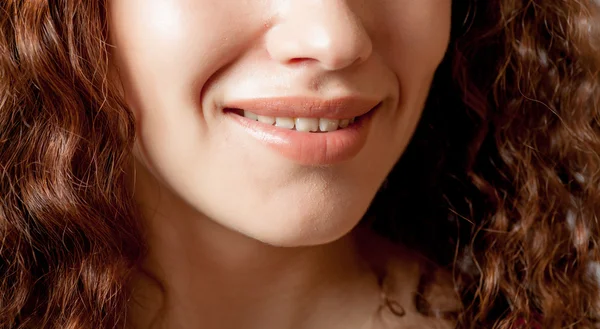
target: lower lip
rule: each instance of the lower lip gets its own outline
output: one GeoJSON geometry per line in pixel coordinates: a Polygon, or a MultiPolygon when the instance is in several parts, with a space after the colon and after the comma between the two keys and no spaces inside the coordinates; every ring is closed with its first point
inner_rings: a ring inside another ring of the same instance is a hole
{"type": "Polygon", "coordinates": [[[314,133],[291,130],[262,123],[231,112],[225,112],[252,137],[286,158],[303,165],[327,165],[339,163],[349,160],[356,156],[364,146],[369,132],[372,117],[378,106],[359,118],[351,125],[332,132],[314,133]]]}

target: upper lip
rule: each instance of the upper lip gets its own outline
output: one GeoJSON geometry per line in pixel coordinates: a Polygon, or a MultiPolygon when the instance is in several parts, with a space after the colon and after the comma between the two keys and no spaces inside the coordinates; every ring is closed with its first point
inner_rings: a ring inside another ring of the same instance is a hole
{"type": "Polygon", "coordinates": [[[235,109],[248,111],[263,116],[277,117],[306,118],[319,118],[344,119],[357,117],[365,114],[378,105],[380,101],[376,99],[352,96],[326,99],[300,97],[291,97],[269,98],[246,99],[227,102],[224,107],[226,109],[235,109]]]}

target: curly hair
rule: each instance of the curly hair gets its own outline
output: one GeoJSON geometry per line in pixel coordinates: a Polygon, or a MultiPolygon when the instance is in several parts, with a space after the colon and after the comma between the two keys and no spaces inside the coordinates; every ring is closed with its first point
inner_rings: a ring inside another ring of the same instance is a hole
{"type": "MultiPolygon", "coordinates": [[[[465,304],[458,317],[460,327],[512,329],[521,321],[538,323],[544,328],[593,328],[600,318],[600,254],[598,248],[600,204],[600,7],[591,0],[474,0],[453,2],[452,46],[437,72],[420,125],[410,145],[374,201],[365,218],[375,231],[425,254],[436,263],[453,270],[455,287],[465,304]]],[[[142,260],[146,247],[127,174],[135,133],[135,122],[110,74],[107,14],[103,0],[57,0],[37,1],[3,0],[0,4],[0,274],[0,328],[89,328],[110,329],[124,326],[131,277],[142,260]]],[[[424,305],[420,310],[435,314],[424,305]]]]}
{"type": "Polygon", "coordinates": [[[142,239],[133,200],[124,172],[134,137],[134,120],[108,79],[105,12],[99,1],[33,1],[7,0],[0,3],[0,285],[0,328],[112,328],[124,320],[122,311],[128,297],[125,292],[129,275],[142,254],[142,239]]]}
{"type": "Polygon", "coordinates": [[[593,328],[600,315],[599,217],[600,213],[600,7],[591,1],[531,0],[454,2],[455,14],[452,49],[437,73],[423,118],[409,148],[390,176],[387,186],[377,197],[373,206],[374,228],[379,232],[424,252],[439,264],[449,266],[455,275],[455,285],[463,298],[464,308],[458,320],[466,328],[513,328],[521,321],[538,324],[543,328],[593,328]]]}

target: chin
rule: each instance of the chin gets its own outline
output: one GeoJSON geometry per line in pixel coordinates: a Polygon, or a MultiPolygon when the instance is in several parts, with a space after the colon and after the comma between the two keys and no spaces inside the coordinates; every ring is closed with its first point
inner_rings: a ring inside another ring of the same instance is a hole
{"type": "Polygon", "coordinates": [[[303,212],[289,213],[284,216],[265,215],[250,221],[244,223],[261,223],[250,227],[246,225],[237,228],[238,232],[267,244],[279,247],[303,247],[327,244],[335,241],[347,235],[353,228],[357,226],[366,210],[349,212],[331,211],[324,211],[320,207],[310,212],[303,212]],[[271,218],[265,221],[264,218],[271,218]]]}

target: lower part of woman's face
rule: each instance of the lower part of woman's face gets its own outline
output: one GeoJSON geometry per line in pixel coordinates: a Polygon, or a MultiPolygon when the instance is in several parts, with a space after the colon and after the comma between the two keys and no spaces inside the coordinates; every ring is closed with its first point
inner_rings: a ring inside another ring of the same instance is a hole
{"type": "Polygon", "coordinates": [[[138,159],[167,188],[200,213],[227,227],[268,243],[287,246],[323,243],[339,238],[355,226],[365,212],[379,187],[406,147],[419,119],[435,71],[446,51],[450,32],[451,0],[110,0],[110,24],[114,61],[119,70],[126,98],[138,121],[138,159]]]}

